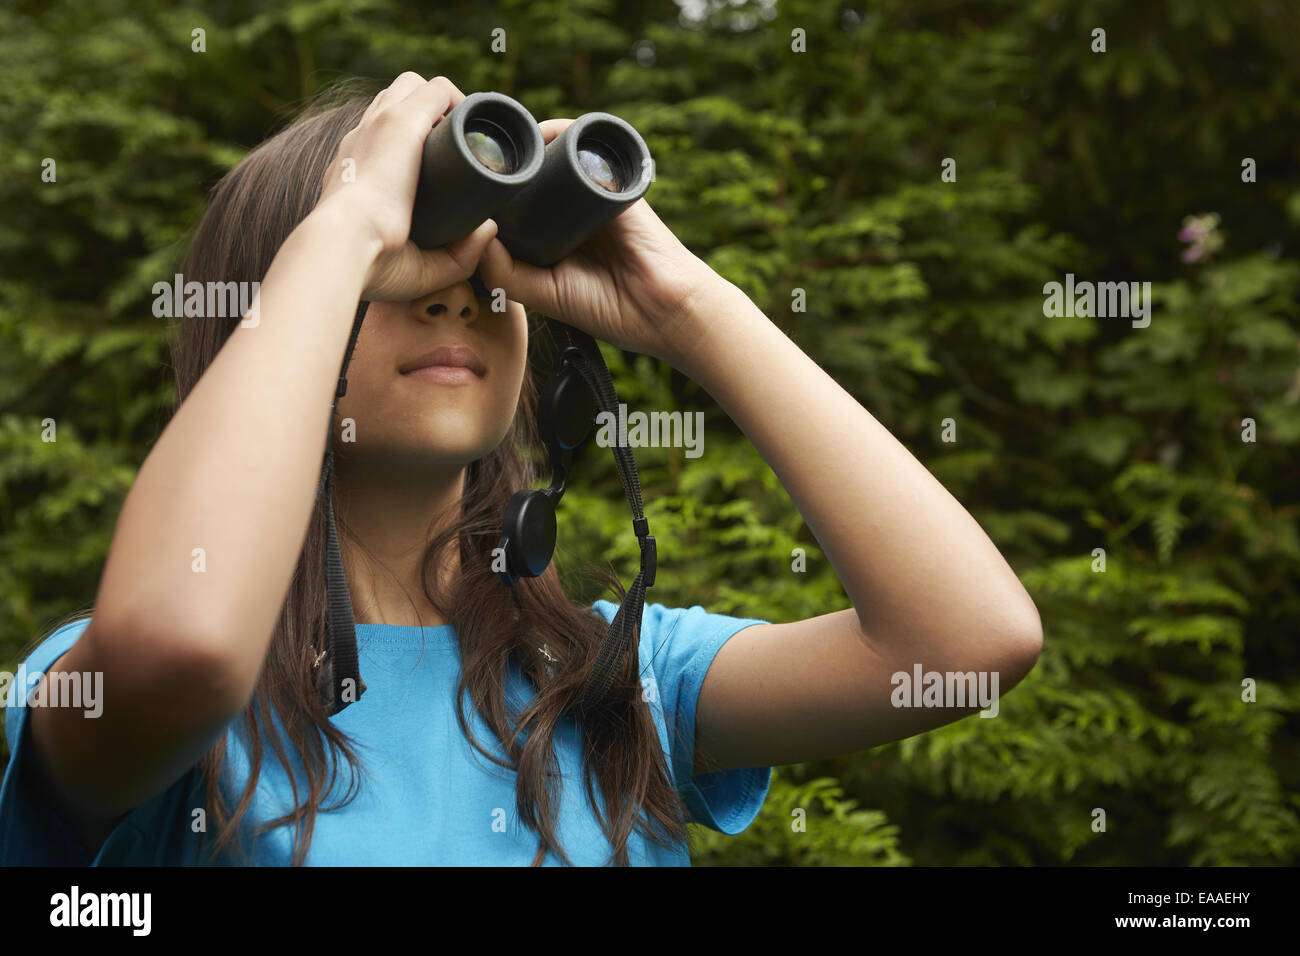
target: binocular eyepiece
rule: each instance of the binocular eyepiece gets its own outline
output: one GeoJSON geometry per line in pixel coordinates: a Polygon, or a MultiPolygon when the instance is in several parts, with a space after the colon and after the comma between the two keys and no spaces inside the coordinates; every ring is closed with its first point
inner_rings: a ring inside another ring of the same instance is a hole
{"type": "Polygon", "coordinates": [[[642,138],[630,124],[602,111],[582,115],[546,146],[534,117],[518,101],[494,91],[470,94],[434,127],[425,141],[412,218],[411,239],[422,249],[436,248],[465,237],[487,218],[496,219],[500,239],[515,258],[539,267],[549,267],[577,248],[603,225],[647,192],[653,175],[652,159],[642,138]]]}

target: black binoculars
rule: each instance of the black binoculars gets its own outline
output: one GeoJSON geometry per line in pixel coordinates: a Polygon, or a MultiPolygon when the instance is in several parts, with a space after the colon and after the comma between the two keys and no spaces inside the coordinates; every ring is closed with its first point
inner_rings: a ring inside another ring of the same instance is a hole
{"type": "Polygon", "coordinates": [[[477,92],[466,97],[432,129],[425,142],[412,216],[411,239],[419,248],[436,248],[463,238],[489,217],[498,223],[498,237],[516,259],[540,267],[550,267],[586,241],[598,229],[645,193],[653,178],[653,163],[644,141],[632,126],[610,113],[584,113],[549,144],[544,144],[537,122],[519,102],[498,92],[477,92]]]}

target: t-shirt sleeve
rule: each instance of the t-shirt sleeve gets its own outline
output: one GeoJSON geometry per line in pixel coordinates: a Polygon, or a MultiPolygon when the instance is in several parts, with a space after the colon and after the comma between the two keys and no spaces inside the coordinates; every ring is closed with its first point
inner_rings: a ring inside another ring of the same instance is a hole
{"type": "Polygon", "coordinates": [[[43,776],[34,762],[36,758],[29,730],[31,707],[19,704],[35,686],[40,676],[72,647],[90,620],[84,619],[65,626],[46,638],[19,666],[3,694],[5,732],[9,750],[9,759],[0,788],[0,865],[85,866],[91,862],[83,845],[50,805],[43,789],[43,776]]]}
{"type": "MultiPolygon", "coordinates": [[[[770,788],[772,767],[737,768],[694,775],[696,712],[700,692],[706,675],[719,649],[741,629],[769,621],[708,613],[703,607],[669,608],[657,603],[644,605],[640,643],[643,686],[651,678],[667,730],[668,751],[675,784],[687,807],[690,821],[731,836],[744,831],[757,816],[770,788]]],[[[611,622],[619,606],[604,600],[595,602],[595,609],[611,622]]]]}
{"type": "MultiPolygon", "coordinates": [[[[0,866],[98,866],[130,863],[151,865],[180,859],[177,841],[184,837],[148,840],[159,819],[172,819],[186,805],[194,805],[195,774],[189,773],[169,789],[126,815],[106,838],[93,861],[84,845],[58,812],[45,789],[45,776],[34,748],[29,726],[33,707],[16,705],[34,689],[41,675],[52,667],[76,642],[90,621],[88,617],[64,626],[45,639],[21,663],[2,694],[4,725],[10,756],[0,788],[0,866]]],[[[184,833],[171,826],[167,833],[184,833]]]]}

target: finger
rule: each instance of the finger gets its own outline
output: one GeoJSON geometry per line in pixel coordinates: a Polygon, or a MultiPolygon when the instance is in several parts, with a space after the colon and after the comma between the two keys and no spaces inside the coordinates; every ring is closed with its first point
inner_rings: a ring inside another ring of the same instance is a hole
{"type": "Polygon", "coordinates": [[[378,93],[363,116],[363,122],[374,117],[385,110],[391,108],[404,99],[406,95],[426,82],[419,74],[409,71],[401,74],[386,88],[378,93]]]}
{"type": "Polygon", "coordinates": [[[458,241],[437,249],[422,251],[422,279],[432,283],[431,288],[436,289],[469,279],[479,267],[486,247],[494,240],[498,228],[495,220],[487,219],[471,233],[458,241]]]}
{"type": "Polygon", "coordinates": [[[548,144],[560,135],[574,120],[570,118],[556,118],[543,121],[538,124],[544,143],[548,144]]]}
{"type": "Polygon", "coordinates": [[[361,117],[358,125],[364,124],[373,117],[380,108],[391,88],[391,86],[378,92],[372,99],[366,108],[361,117]]]}
{"type": "Polygon", "coordinates": [[[355,132],[363,125],[372,120],[375,115],[383,106],[386,101],[387,94],[391,92],[393,84],[381,90],[373,96],[370,102],[366,107],[357,123],[349,133],[355,132]]]}
{"type": "Polygon", "coordinates": [[[381,123],[385,118],[400,125],[403,130],[408,130],[413,134],[418,133],[422,140],[458,102],[463,101],[464,95],[446,77],[436,77],[431,80],[414,85],[401,101],[392,100],[379,119],[381,123]]]}
{"type": "Polygon", "coordinates": [[[410,90],[402,100],[403,105],[409,105],[429,114],[430,124],[449,112],[465,99],[465,95],[446,76],[438,76],[410,90]]]}
{"type": "Polygon", "coordinates": [[[451,80],[444,76],[438,76],[434,80],[441,80],[448,86],[451,96],[449,110],[454,108],[467,97],[451,80]]]}
{"type": "Polygon", "coordinates": [[[366,107],[358,121],[357,126],[352,128],[355,130],[372,118],[379,108],[383,97],[386,90],[379,92],[366,107]]]}
{"type": "Polygon", "coordinates": [[[356,132],[362,126],[372,122],[382,112],[400,100],[410,89],[426,82],[418,74],[409,71],[401,74],[387,87],[376,94],[363,113],[357,125],[351,132],[356,132]]]}
{"type": "Polygon", "coordinates": [[[479,264],[479,272],[488,289],[503,288],[508,298],[549,315],[555,314],[558,310],[558,294],[551,271],[539,268],[513,258],[500,239],[493,238],[487,245],[479,264]]]}
{"type": "Polygon", "coordinates": [[[395,78],[385,92],[389,94],[387,98],[390,102],[396,103],[404,99],[412,90],[417,89],[427,82],[421,75],[413,71],[405,71],[395,78]]]}

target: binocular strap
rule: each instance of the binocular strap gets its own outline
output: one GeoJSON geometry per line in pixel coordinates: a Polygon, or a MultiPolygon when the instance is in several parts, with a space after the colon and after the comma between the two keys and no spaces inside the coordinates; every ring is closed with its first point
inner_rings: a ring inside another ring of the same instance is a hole
{"type": "Polygon", "coordinates": [[[332,404],[323,467],[316,497],[324,493],[326,505],[326,576],[328,597],[325,650],[314,658],[313,666],[319,671],[317,678],[327,716],[333,716],[360,698],[366,688],[360,674],[354,615],[338,542],[332,497],[333,483],[332,439],[337,401],[346,393],[346,372],[368,304],[365,300],[359,302],[332,404]]]}
{"type": "MultiPolygon", "coordinates": [[[[604,703],[632,644],[639,639],[646,587],[653,585],[657,557],[654,538],[648,534],[648,525],[643,512],[640,483],[634,459],[629,448],[617,441],[611,446],[624,491],[633,512],[633,524],[641,549],[641,568],[610,625],[585,684],[583,694],[576,706],[579,713],[586,715],[604,703]]],[[[566,344],[577,349],[583,358],[573,363],[589,388],[600,410],[617,416],[617,395],[597,343],[590,335],[548,317],[547,322],[558,347],[562,350],[566,344]]]]}

